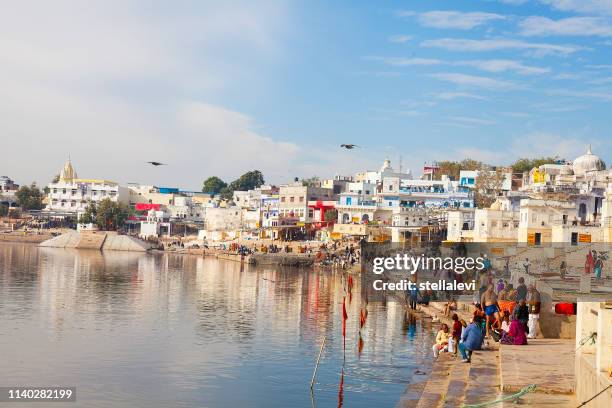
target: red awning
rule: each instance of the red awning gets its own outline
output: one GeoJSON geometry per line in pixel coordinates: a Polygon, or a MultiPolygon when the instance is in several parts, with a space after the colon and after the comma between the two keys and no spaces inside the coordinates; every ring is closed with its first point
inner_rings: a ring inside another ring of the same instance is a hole
{"type": "Polygon", "coordinates": [[[152,210],[159,211],[160,209],[160,204],[139,203],[138,203],[136,203],[135,206],[135,210],[138,211],[148,211],[154,209],[152,210]]]}

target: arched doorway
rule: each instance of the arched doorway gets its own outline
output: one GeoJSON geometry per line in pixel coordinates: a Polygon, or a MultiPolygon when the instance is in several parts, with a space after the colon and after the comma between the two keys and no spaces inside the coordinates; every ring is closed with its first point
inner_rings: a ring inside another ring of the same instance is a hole
{"type": "Polygon", "coordinates": [[[347,224],[349,223],[350,217],[348,213],[344,213],[342,216],[342,222],[343,224],[347,224]]]}
{"type": "Polygon", "coordinates": [[[367,214],[363,214],[362,218],[361,219],[362,223],[368,223],[369,221],[369,215],[367,214]]]}

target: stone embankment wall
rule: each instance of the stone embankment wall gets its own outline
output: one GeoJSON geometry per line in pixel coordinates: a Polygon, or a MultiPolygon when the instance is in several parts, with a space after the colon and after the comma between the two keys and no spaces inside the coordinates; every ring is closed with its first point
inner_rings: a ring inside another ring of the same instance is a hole
{"type": "Polygon", "coordinates": [[[314,265],[315,257],[311,254],[300,254],[282,253],[271,254],[257,253],[249,256],[248,258],[249,264],[258,265],[272,265],[287,266],[308,267],[314,265]]]}
{"type": "Polygon", "coordinates": [[[78,232],[72,231],[50,239],[40,243],[41,247],[67,248],[84,249],[109,250],[115,250],[139,252],[144,252],[150,249],[150,244],[137,238],[125,235],[120,235],[114,232],[97,231],[93,232],[78,232]]]}
{"type": "Polygon", "coordinates": [[[43,233],[39,234],[35,233],[13,232],[8,233],[0,233],[0,242],[12,242],[35,243],[40,243],[49,239],[52,238],[52,234],[43,233]]]}

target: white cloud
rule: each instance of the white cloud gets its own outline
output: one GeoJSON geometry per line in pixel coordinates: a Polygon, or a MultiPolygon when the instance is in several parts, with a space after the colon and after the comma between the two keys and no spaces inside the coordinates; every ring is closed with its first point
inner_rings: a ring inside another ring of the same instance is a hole
{"type": "Polygon", "coordinates": [[[445,100],[451,100],[464,98],[469,99],[486,100],[487,98],[476,94],[465,92],[442,92],[438,93],[434,93],[431,95],[435,98],[445,100]]]}
{"type": "Polygon", "coordinates": [[[592,69],[612,69],[612,64],[599,64],[595,65],[586,65],[585,67],[592,69]]]}
{"type": "Polygon", "coordinates": [[[543,131],[538,131],[513,138],[508,152],[515,157],[528,157],[541,156],[565,158],[571,160],[586,152],[586,146],[591,142],[573,137],[567,137],[555,133],[543,131]]]}
{"type": "Polygon", "coordinates": [[[449,118],[449,119],[460,122],[468,124],[479,125],[492,125],[497,123],[496,121],[485,119],[469,117],[461,116],[454,116],[449,118]]]}
{"type": "Polygon", "coordinates": [[[583,78],[581,77],[583,76],[579,74],[567,73],[560,73],[552,77],[553,79],[558,80],[575,80],[583,78]]]}
{"type": "Polygon", "coordinates": [[[599,85],[612,83],[612,77],[606,77],[602,78],[594,79],[590,81],[588,82],[590,83],[599,85]]]}
{"type": "Polygon", "coordinates": [[[405,43],[411,40],[412,38],[412,36],[406,35],[393,35],[388,38],[388,41],[394,43],[405,43]]]}
{"type": "Polygon", "coordinates": [[[583,49],[583,47],[572,45],[562,45],[543,43],[532,43],[519,40],[505,39],[496,39],[478,40],[464,39],[445,38],[441,39],[427,40],[420,43],[421,47],[439,48],[457,52],[487,52],[499,50],[522,50],[530,52],[536,55],[545,55],[549,54],[558,55],[568,55],[583,49]]]}
{"type": "Polygon", "coordinates": [[[380,61],[388,65],[397,67],[408,66],[425,66],[442,65],[465,66],[469,66],[477,69],[483,71],[496,73],[509,71],[524,75],[543,74],[552,71],[547,67],[538,67],[525,65],[520,61],[500,59],[484,60],[470,60],[451,62],[436,59],[422,58],[386,57],[374,56],[364,57],[369,60],[380,61]]]}
{"type": "Polygon", "coordinates": [[[469,66],[488,72],[501,72],[512,71],[523,75],[542,74],[550,72],[550,68],[546,68],[531,66],[526,66],[519,61],[498,59],[492,60],[478,60],[460,61],[455,64],[469,66]]]}
{"type": "Polygon", "coordinates": [[[42,2],[33,8],[20,2],[5,6],[0,14],[0,65],[0,123],[12,150],[28,152],[28,161],[17,155],[4,155],[3,164],[20,183],[48,181],[58,172],[69,153],[82,177],[113,179],[120,182],[138,182],[198,188],[205,177],[215,174],[229,180],[248,170],[261,169],[268,180],[284,182],[294,176],[317,174],[324,175],[353,168],[357,162],[369,162],[359,152],[330,154],[335,145],[320,148],[287,142],[288,135],[272,137],[265,134],[254,118],[216,103],[222,93],[250,83],[250,79],[265,80],[265,63],[281,57],[284,45],[281,41],[292,16],[280,0],[253,3],[211,2],[188,9],[148,6],[146,14],[137,4],[107,1],[76,8],[73,2],[42,2]],[[150,160],[168,162],[168,166],[153,168],[145,163],[150,160]]]}
{"type": "Polygon", "coordinates": [[[505,17],[498,14],[482,12],[469,12],[447,11],[431,11],[423,13],[401,12],[398,14],[403,17],[416,15],[418,23],[426,27],[446,29],[450,29],[469,30],[479,26],[484,25],[492,21],[505,19],[505,17]]]}
{"type": "Polygon", "coordinates": [[[501,114],[508,117],[517,118],[526,118],[532,116],[528,113],[522,112],[500,112],[500,114],[501,114]]]}
{"type": "Polygon", "coordinates": [[[612,25],[609,20],[598,17],[571,17],[557,20],[553,20],[546,17],[536,16],[532,16],[525,19],[519,23],[520,30],[520,34],[526,36],[598,36],[605,37],[612,36],[612,25]]]}
{"type": "Polygon", "coordinates": [[[574,11],[584,13],[597,13],[612,14],[612,1],[608,0],[539,0],[540,2],[551,6],[556,9],[564,11],[574,11]]]}
{"type": "Polygon", "coordinates": [[[565,136],[553,132],[541,131],[537,131],[524,134],[520,134],[507,138],[509,144],[500,149],[492,150],[484,148],[472,147],[449,148],[441,158],[440,152],[430,151],[427,157],[434,157],[438,160],[446,159],[455,160],[460,160],[469,158],[493,165],[509,165],[515,160],[520,158],[549,157],[557,157],[571,160],[586,152],[586,146],[590,143],[596,144],[598,140],[594,138],[591,140],[565,136]]]}
{"type": "Polygon", "coordinates": [[[369,60],[380,61],[388,65],[400,67],[405,66],[423,66],[438,65],[443,63],[443,61],[435,59],[421,58],[414,58],[392,57],[369,56],[365,58],[369,60]]]}
{"type": "Polygon", "coordinates": [[[574,90],[552,90],[548,92],[554,95],[558,95],[579,98],[592,99],[604,101],[608,102],[612,100],[612,93],[604,91],[596,90],[586,90],[582,91],[574,90]]]}
{"type": "Polygon", "coordinates": [[[469,75],[458,73],[435,73],[429,75],[433,78],[453,83],[463,86],[487,89],[492,90],[507,90],[516,88],[519,86],[513,82],[498,80],[487,77],[469,75]]]}

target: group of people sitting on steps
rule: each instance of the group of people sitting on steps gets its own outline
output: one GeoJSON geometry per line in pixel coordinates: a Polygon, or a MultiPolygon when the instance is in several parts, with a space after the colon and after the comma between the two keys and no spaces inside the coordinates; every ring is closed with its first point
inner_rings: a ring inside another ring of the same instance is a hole
{"type": "Polygon", "coordinates": [[[498,293],[503,290],[504,286],[500,284],[496,289],[492,283],[480,290],[479,303],[475,303],[472,317],[469,324],[458,317],[457,313],[451,313],[458,308],[456,301],[452,300],[446,303],[444,314],[448,315],[452,314],[452,329],[446,324],[442,324],[437,334],[435,343],[432,347],[434,358],[438,358],[440,351],[448,351],[453,353],[453,358],[460,352],[464,362],[470,363],[472,351],[482,349],[486,339],[491,339],[502,344],[511,345],[527,345],[527,338],[535,338],[540,308],[540,295],[535,286],[531,285],[527,288],[522,277],[519,281],[519,296],[515,297],[511,310],[501,310],[498,301],[498,293]]]}

